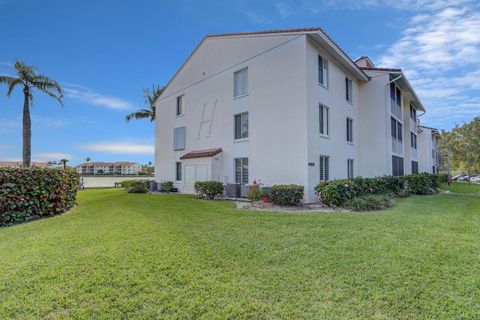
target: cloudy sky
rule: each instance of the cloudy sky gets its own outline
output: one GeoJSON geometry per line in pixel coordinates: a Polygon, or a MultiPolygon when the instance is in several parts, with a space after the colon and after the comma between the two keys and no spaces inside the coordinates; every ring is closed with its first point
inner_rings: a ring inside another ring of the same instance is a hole
{"type": "MultiPolygon", "coordinates": [[[[480,1],[380,0],[217,1],[69,0],[0,0],[0,73],[13,74],[12,64],[17,58],[36,66],[39,71],[59,81],[65,89],[65,107],[61,108],[55,101],[37,94],[32,111],[33,146],[32,158],[39,161],[69,159],[76,165],[88,156],[97,161],[131,160],[146,163],[153,160],[154,129],[149,121],[135,121],[126,125],[124,115],[143,106],[142,88],[158,84],[164,86],[205,34],[321,26],[353,59],[366,54],[379,66],[402,68],[427,108],[427,112],[422,118],[422,124],[446,129],[480,115],[480,1]]],[[[22,94],[19,89],[9,98],[5,98],[6,88],[0,86],[0,160],[21,160],[21,128],[22,94]]]]}

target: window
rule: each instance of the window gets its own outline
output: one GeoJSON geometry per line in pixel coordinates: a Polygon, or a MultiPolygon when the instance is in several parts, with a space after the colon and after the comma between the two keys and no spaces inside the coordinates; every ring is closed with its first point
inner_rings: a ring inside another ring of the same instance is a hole
{"type": "Polygon", "coordinates": [[[236,158],[235,160],[234,158],[235,164],[235,179],[236,183],[243,184],[248,184],[248,158],[236,158]]]}
{"type": "Polygon", "coordinates": [[[174,129],[174,150],[183,150],[185,149],[186,131],[186,127],[180,127],[174,129]]]}
{"type": "Polygon", "coordinates": [[[398,139],[399,141],[403,141],[403,128],[402,124],[392,117],[391,120],[391,133],[392,137],[398,139]]]}
{"type": "Polygon", "coordinates": [[[401,157],[396,156],[392,156],[392,175],[395,176],[403,176],[404,174],[404,169],[403,158],[401,157]]]}
{"type": "Polygon", "coordinates": [[[248,112],[243,112],[245,113],[238,114],[234,116],[234,132],[235,140],[248,138],[248,112]]]}
{"type": "Polygon", "coordinates": [[[325,181],[329,180],[329,156],[320,155],[320,160],[319,166],[320,172],[320,181],[325,181]]]}
{"type": "Polygon", "coordinates": [[[328,136],[329,134],[329,108],[325,106],[320,104],[319,107],[319,133],[328,136]]]}
{"type": "Polygon", "coordinates": [[[347,175],[348,179],[353,179],[354,177],[354,160],[352,159],[347,159],[347,175]]]}
{"type": "Polygon", "coordinates": [[[240,70],[235,72],[234,73],[234,97],[240,97],[248,94],[248,68],[244,68],[240,70]]]}
{"type": "Polygon", "coordinates": [[[177,162],[175,163],[176,165],[176,181],[182,181],[182,167],[181,162],[177,162]]]}
{"type": "Polygon", "coordinates": [[[417,149],[417,135],[413,133],[409,133],[411,134],[411,146],[413,149],[417,149]]]}
{"type": "Polygon", "coordinates": [[[413,105],[410,104],[410,117],[412,120],[416,120],[416,110],[413,106],[413,105]]]}
{"type": "Polygon", "coordinates": [[[178,116],[183,115],[184,111],[183,102],[183,95],[177,97],[176,111],[176,115],[178,116]]]}
{"type": "Polygon", "coordinates": [[[347,117],[346,120],[346,134],[347,142],[353,143],[353,119],[347,117]]]}
{"type": "Polygon", "coordinates": [[[412,161],[411,164],[412,174],[418,174],[418,162],[416,161],[412,161]]]}
{"type": "Polygon", "coordinates": [[[346,100],[349,102],[353,102],[352,91],[352,80],[345,78],[346,97],[346,100]]]}
{"type": "Polygon", "coordinates": [[[328,61],[324,59],[320,56],[318,56],[318,78],[319,84],[320,84],[328,88],[328,61]]]}

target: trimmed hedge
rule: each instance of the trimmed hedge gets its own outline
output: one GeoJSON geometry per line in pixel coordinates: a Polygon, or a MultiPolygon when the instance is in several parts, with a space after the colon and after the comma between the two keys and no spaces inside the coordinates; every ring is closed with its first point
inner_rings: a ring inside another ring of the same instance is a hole
{"type": "Polygon", "coordinates": [[[315,191],[319,194],[323,203],[330,206],[341,206],[349,200],[371,194],[378,195],[386,195],[403,196],[411,194],[417,194],[422,195],[435,193],[441,182],[445,180],[447,175],[441,174],[434,174],[423,173],[419,174],[414,174],[401,177],[386,176],[373,178],[365,178],[359,177],[350,180],[345,179],[322,182],[315,187],[315,191]]]}
{"type": "Polygon", "coordinates": [[[170,181],[165,181],[161,183],[161,187],[163,191],[169,192],[173,189],[174,185],[174,182],[170,181]]]}
{"type": "Polygon", "coordinates": [[[127,190],[128,193],[147,193],[148,191],[147,185],[147,181],[143,180],[133,180],[133,183],[127,185],[129,185],[129,186],[127,190]]]}
{"type": "Polygon", "coordinates": [[[51,216],[63,213],[72,208],[76,203],[77,191],[79,187],[79,175],[72,169],[65,170],[56,168],[38,168],[24,169],[0,168],[0,226],[6,226],[29,221],[47,216],[51,216]]]}
{"type": "Polygon", "coordinates": [[[284,206],[300,206],[304,195],[304,186],[298,185],[290,184],[292,185],[275,185],[270,188],[269,193],[269,201],[275,205],[284,206]]]}
{"type": "Polygon", "coordinates": [[[147,180],[139,179],[134,179],[132,180],[125,180],[120,182],[120,186],[125,189],[127,189],[127,191],[131,188],[137,185],[141,184],[145,184],[146,187],[147,183],[147,180]]]}
{"type": "Polygon", "coordinates": [[[370,194],[372,195],[367,195],[353,198],[345,202],[343,206],[354,211],[369,211],[380,210],[389,208],[393,206],[393,201],[391,197],[387,195],[380,195],[370,194]]]}
{"type": "Polygon", "coordinates": [[[215,181],[196,181],[194,184],[194,188],[199,197],[205,199],[203,198],[213,199],[217,196],[219,196],[223,195],[224,191],[224,186],[221,182],[215,181]]]}

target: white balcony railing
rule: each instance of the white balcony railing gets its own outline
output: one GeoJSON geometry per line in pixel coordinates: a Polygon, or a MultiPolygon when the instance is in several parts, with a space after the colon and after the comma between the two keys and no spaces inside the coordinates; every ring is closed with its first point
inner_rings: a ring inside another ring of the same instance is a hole
{"type": "Polygon", "coordinates": [[[411,151],[411,156],[412,160],[417,160],[418,156],[418,152],[417,149],[412,148],[411,151]]]}
{"type": "Polygon", "coordinates": [[[402,109],[400,105],[397,104],[395,100],[391,99],[391,113],[400,120],[403,121],[402,113],[402,109]]]}
{"type": "Polygon", "coordinates": [[[403,142],[397,139],[392,137],[392,152],[398,154],[403,154],[403,142]]]}
{"type": "Polygon", "coordinates": [[[417,122],[416,120],[410,118],[410,126],[412,131],[416,133],[418,131],[418,127],[417,122]]]}

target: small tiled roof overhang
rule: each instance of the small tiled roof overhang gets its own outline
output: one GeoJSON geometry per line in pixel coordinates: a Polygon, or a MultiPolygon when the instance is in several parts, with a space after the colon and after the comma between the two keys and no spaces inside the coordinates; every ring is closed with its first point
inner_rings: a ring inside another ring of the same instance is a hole
{"type": "Polygon", "coordinates": [[[212,157],[222,152],[222,148],[212,148],[214,149],[199,150],[190,152],[180,157],[181,160],[187,159],[200,158],[208,157],[212,157]]]}

